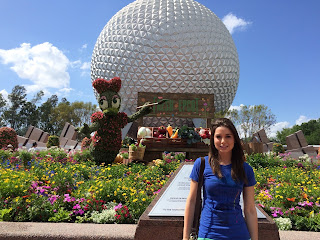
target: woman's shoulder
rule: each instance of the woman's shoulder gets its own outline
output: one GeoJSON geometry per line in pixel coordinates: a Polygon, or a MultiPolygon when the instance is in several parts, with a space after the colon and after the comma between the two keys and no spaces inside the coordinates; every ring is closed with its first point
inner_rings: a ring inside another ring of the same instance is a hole
{"type": "Polygon", "coordinates": [[[244,162],[244,168],[247,169],[252,169],[252,167],[250,166],[251,165],[246,162],[244,162]]]}
{"type": "Polygon", "coordinates": [[[247,175],[249,174],[253,174],[254,171],[252,167],[246,162],[244,162],[244,169],[247,175]]]}
{"type": "MultiPolygon", "coordinates": [[[[202,157],[200,157],[196,159],[194,163],[194,166],[196,166],[200,167],[202,159],[202,157]]],[[[206,156],[204,157],[205,161],[205,166],[208,161],[208,156],[206,156]]]]}

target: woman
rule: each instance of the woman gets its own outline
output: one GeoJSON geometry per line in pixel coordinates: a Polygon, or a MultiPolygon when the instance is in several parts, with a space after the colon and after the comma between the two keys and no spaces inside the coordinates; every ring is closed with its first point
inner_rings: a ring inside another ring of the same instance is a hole
{"type": "MultiPolygon", "coordinates": [[[[224,118],[219,118],[214,121],[211,130],[210,146],[209,156],[205,157],[205,167],[203,177],[203,207],[200,220],[198,239],[203,240],[218,240],[222,239],[241,240],[258,240],[258,229],[257,216],[254,199],[254,186],[256,183],[253,170],[245,161],[243,150],[238,133],[232,122],[228,119],[224,118]],[[243,208],[245,217],[243,217],[241,207],[239,203],[241,191],[243,194],[243,208]]],[[[190,192],[186,202],[184,221],[184,225],[183,240],[189,240],[193,219],[201,159],[199,157],[195,162],[191,175],[190,192]]]]}

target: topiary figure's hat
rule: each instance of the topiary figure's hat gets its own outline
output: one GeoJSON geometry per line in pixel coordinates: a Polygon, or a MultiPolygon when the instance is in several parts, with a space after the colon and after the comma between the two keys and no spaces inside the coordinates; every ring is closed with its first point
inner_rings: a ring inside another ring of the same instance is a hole
{"type": "Polygon", "coordinates": [[[110,80],[100,79],[100,78],[95,80],[92,84],[92,85],[96,90],[99,94],[100,94],[107,91],[108,90],[114,91],[115,92],[119,92],[121,87],[121,80],[119,77],[115,77],[110,80]]]}

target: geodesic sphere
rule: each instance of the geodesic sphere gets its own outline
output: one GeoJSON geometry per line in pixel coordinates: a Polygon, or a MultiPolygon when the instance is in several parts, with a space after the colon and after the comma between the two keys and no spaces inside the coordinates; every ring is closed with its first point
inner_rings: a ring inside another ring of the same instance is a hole
{"type": "Polygon", "coordinates": [[[116,76],[120,77],[122,81],[122,86],[120,93],[122,100],[121,110],[128,110],[132,113],[136,112],[138,92],[194,93],[205,94],[214,94],[216,111],[227,110],[230,106],[235,96],[239,79],[239,63],[236,48],[229,32],[220,19],[210,10],[201,4],[193,0],[137,0],[117,12],[105,26],[97,40],[93,52],[91,66],[91,80],[93,81],[97,78],[104,78],[108,80],[116,76]]]}

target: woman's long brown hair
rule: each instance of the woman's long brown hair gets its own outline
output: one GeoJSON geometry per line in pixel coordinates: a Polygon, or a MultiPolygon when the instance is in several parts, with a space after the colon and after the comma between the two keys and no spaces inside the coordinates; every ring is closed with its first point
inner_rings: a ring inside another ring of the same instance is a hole
{"type": "Polygon", "coordinates": [[[237,131],[232,121],[226,118],[219,118],[214,120],[211,129],[210,145],[209,152],[209,162],[214,174],[220,178],[223,177],[221,172],[219,158],[219,153],[214,144],[214,136],[215,132],[218,127],[225,127],[229,129],[232,133],[234,138],[234,146],[232,150],[232,154],[231,161],[232,164],[231,175],[234,181],[242,181],[247,183],[247,178],[244,170],[244,166],[245,158],[243,148],[237,131]]]}

